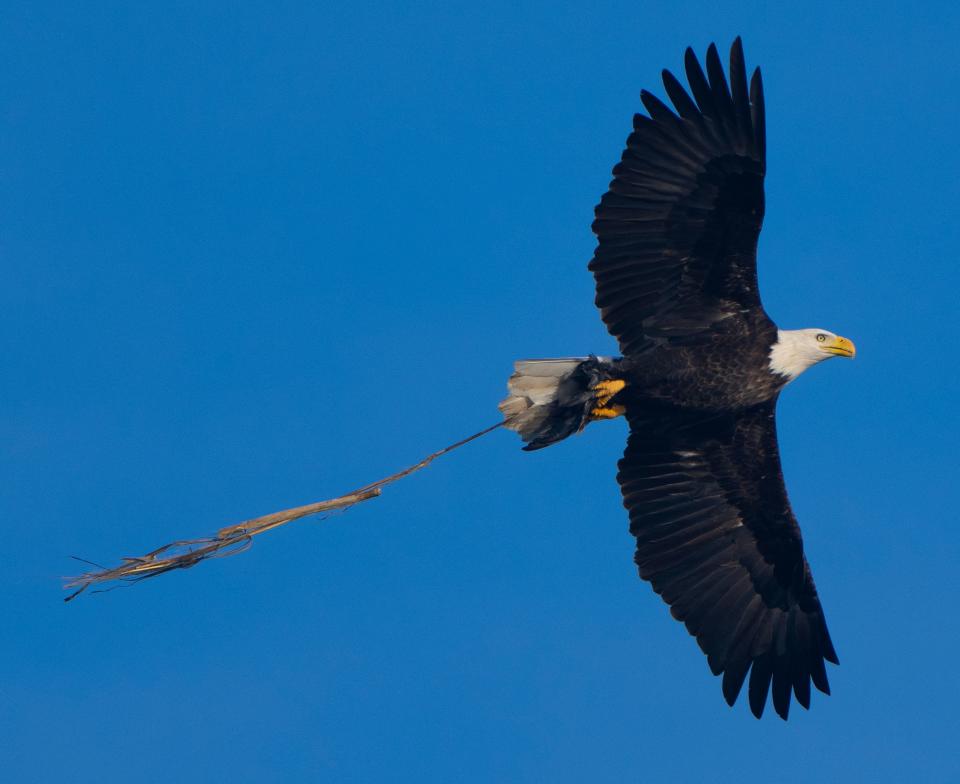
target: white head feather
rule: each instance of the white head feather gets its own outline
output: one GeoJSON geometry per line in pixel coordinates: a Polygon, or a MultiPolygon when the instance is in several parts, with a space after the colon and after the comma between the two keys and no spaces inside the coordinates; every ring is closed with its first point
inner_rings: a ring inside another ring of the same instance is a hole
{"type": "Polygon", "coordinates": [[[827,330],[816,328],[795,330],[778,330],[778,341],[770,348],[770,370],[787,377],[788,381],[792,381],[808,368],[819,362],[834,356],[854,357],[855,349],[852,342],[827,330]]]}

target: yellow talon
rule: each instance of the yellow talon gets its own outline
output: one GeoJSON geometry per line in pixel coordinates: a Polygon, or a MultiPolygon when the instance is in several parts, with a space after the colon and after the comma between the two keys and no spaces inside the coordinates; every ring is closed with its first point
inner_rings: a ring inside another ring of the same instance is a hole
{"type": "Polygon", "coordinates": [[[627,409],[621,405],[615,405],[608,407],[599,407],[591,410],[591,417],[596,419],[609,418],[615,418],[624,414],[627,409]]]}
{"type": "Polygon", "coordinates": [[[591,389],[596,393],[596,399],[600,410],[618,393],[626,387],[626,382],[621,379],[613,379],[600,382],[591,389]]]}
{"type": "Polygon", "coordinates": [[[613,379],[600,382],[592,388],[594,390],[611,397],[620,391],[626,386],[626,382],[621,379],[613,379]]]}

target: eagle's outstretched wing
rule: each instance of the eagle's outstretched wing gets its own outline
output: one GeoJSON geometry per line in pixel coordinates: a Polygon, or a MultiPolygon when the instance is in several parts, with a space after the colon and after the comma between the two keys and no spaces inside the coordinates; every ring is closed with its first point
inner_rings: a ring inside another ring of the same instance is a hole
{"type": "Polygon", "coordinates": [[[686,50],[685,65],[693,99],[668,70],[663,72],[664,85],[677,114],[646,90],[640,96],[650,116],[638,115],[610,187],[597,207],[593,228],[599,243],[589,267],[596,279],[596,303],[609,330],[627,356],[643,349],[651,337],[685,336],[705,329],[744,308],[762,309],[757,289],[756,248],[764,212],[765,134],[763,91],[759,68],[754,72],[748,89],[741,41],[738,37],[731,48],[729,87],[715,46],[711,45],[706,56],[706,76],[691,49],[686,50]]]}
{"type": "Polygon", "coordinates": [[[631,433],[617,474],[637,542],[636,559],[641,575],[670,606],[672,614],[695,636],[714,674],[723,673],[723,694],[732,706],[750,669],[749,702],[754,715],[761,716],[771,682],[775,711],[786,719],[792,690],[801,705],[809,707],[811,678],[817,689],[830,693],[823,660],[838,663],[803,549],[800,531],[787,499],[777,447],[774,400],[740,413],[694,413],[666,408],[629,414],[631,433]]]}

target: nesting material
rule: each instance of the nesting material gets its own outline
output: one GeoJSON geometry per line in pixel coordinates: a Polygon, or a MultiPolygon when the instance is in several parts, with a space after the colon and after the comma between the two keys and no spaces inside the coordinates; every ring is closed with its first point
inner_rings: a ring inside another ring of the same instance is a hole
{"type": "Polygon", "coordinates": [[[427,466],[434,460],[502,426],[505,422],[498,423],[431,454],[412,466],[339,497],[273,513],[220,529],[215,536],[196,539],[176,540],[142,556],[123,558],[120,565],[110,568],[103,568],[65,579],[64,588],[73,591],[64,601],[70,601],[93,586],[103,586],[99,591],[107,590],[153,577],[175,570],[189,568],[203,561],[237,554],[250,548],[254,537],[298,519],[347,508],[379,496],[383,487],[399,480],[427,466]]]}

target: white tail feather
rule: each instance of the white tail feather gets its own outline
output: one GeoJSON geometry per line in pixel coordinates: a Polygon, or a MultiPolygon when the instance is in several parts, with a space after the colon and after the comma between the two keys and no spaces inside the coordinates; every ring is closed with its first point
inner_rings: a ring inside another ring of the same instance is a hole
{"type": "Polygon", "coordinates": [[[499,404],[499,408],[508,422],[505,427],[519,432],[536,428],[549,412],[549,406],[556,398],[560,385],[587,357],[578,358],[523,360],[515,362],[514,373],[508,381],[509,396],[499,404]]]}

